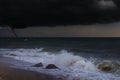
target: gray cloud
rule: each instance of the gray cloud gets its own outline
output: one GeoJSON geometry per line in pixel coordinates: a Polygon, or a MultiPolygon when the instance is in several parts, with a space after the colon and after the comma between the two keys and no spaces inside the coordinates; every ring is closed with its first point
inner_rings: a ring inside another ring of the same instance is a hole
{"type": "Polygon", "coordinates": [[[103,23],[107,23],[120,21],[120,0],[0,0],[0,24],[3,25],[9,25],[13,27],[16,26],[20,27],[29,26],[38,26],[36,25],[44,26],[65,25],[82,24],[90,24],[103,23]]]}
{"type": "Polygon", "coordinates": [[[112,9],[110,8],[114,9],[112,8],[117,8],[117,6],[113,0],[96,0],[96,3],[99,8],[104,9],[112,9]]]}

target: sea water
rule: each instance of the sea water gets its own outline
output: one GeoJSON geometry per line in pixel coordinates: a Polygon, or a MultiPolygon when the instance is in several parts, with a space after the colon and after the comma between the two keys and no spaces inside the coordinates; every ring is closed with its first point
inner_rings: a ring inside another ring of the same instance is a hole
{"type": "Polygon", "coordinates": [[[20,66],[18,66],[18,68],[20,67],[22,68],[31,70],[43,73],[46,73],[51,75],[60,76],[64,77],[69,80],[120,80],[120,57],[119,52],[120,43],[119,38],[115,39],[111,38],[107,39],[101,38],[97,39],[95,38],[71,38],[67,39],[63,38],[45,39],[41,38],[43,39],[26,39],[28,40],[20,39],[21,40],[16,39],[12,39],[12,40],[8,39],[2,39],[0,44],[3,45],[0,49],[0,54],[5,57],[11,58],[15,60],[22,61],[20,62],[26,63],[23,65],[22,65],[19,63],[14,63],[20,66]],[[53,64],[59,68],[57,69],[46,69],[46,66],[50,64],[53,64]],[[42,63],[43,65],[42,67],[38,67],[32,66],[38,63],[42,63]],[[30,63],[30,65],[26,64],[28,63],[30,63]]]}

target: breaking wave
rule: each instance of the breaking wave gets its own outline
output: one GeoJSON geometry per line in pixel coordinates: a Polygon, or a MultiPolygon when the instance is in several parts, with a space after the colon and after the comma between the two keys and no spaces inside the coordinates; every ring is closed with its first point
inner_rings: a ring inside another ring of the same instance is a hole
{"type": "MultiPolygon", "coordinates": [[[[41,49],[0,49],[1,53],[6,57],[8,57],[25,62],[31,63],[33,64],[42,63],[43,65],[43,67],[38,69],[37,71],[42,72],[48,73],[54,75],[62,75],[67,77],[68,79],[69,80],[120,80],[120,62],[118,61],[108,61],[104,60],[100,61],[93,58],[86,58],[79,55],[74,55],[73,52],[68,52],[67,50],[63,50],[56,52],[51,52],[43,51],[43,48],[39,48],[41,49]],[[53,64],[59,68],[60,69],[49,69],[51,70],[45,69],[45,67],[50,64],[53,64]]],[[[30,66],[28,67],[32,69],[32,70],[37,69],[37,67],[34,68],[30,66]]],[[[89,56],[92,57],[92,56],[93,55],[89,56]]]]}

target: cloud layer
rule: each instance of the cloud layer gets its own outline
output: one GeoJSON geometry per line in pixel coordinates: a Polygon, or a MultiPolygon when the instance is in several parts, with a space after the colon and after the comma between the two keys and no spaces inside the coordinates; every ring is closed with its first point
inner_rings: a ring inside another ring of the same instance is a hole
{"type": "Polygon", "coordinates": [[[91,24],[102,23],[115,22],[120,20],[120,0],[0,0],[0,24],[5,24],[15,26],[31,26],[35,25],[37,26],[39,25],[44,26],[51,25],[49,26],[58,25],[63,25],[80,24],[91,24]]]}
{"type": "Polygon", "coordinates": [[[110,0],[96,0],[97,6],[102,9],[106,9],[117,8],[117,6],[114,1],[110,0]]]}

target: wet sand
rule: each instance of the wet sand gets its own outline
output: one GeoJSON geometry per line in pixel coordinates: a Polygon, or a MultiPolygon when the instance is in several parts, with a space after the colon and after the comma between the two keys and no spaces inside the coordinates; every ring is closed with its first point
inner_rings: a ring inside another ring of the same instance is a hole
{"type": "Polygon", "coordinates": [[[9,67],[10,66],[0,61],[0,80],[67,80],[61,77],[56,77],[51,75],[39,73],[37,72],[26,70],[13,68],[9,67]]]}

